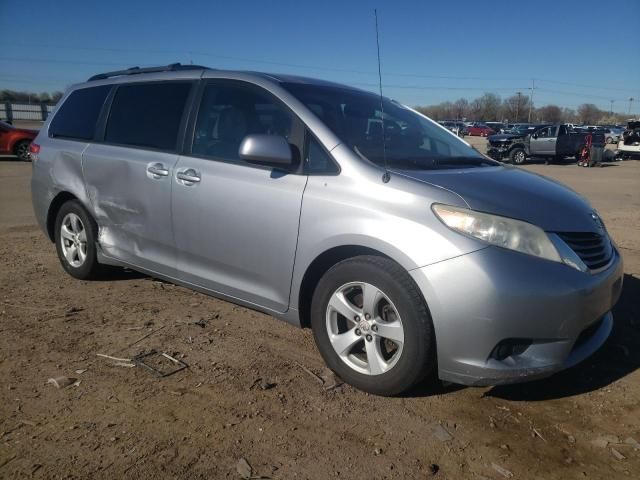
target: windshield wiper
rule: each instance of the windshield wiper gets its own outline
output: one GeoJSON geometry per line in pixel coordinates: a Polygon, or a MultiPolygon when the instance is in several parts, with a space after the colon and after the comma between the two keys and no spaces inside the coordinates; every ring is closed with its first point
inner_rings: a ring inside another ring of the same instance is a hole
{"type": "Polygon", "coordinates": [[[450,169],[460,168],[496,166],[499,163],[480,157],[442,157],[425,157],[394,159],[390,159],[389,164],[392,168],[414,170],[450,169]]]}
{"type": "Polygon", "coordinates": [[[438,160],[438,165],[450,167],[467,166],[477,166],[477,167],[494,166],[498,163],[481,157],[473,157],[444,157],[438,160]]]}

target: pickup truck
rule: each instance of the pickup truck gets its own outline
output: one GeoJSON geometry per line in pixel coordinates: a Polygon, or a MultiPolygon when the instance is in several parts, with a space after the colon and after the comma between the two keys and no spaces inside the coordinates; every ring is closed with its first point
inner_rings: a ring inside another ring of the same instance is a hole
{"type": "Polygon", "coordinates": [[[489,146],[487,153],[491,158],[500,161],[509,161],[515,164],[524,164],[529,157],[539,157],[544,158],[547,164],[566,157],[573,157],[577,158],[586,142],[587,135],[592,135],[592,145],[598,147],[604,147],[605,139],[603,134],[596,132],[592,133],[578,132],[568,124],[546,126],[522,135],[515,134],[493,135],[488,138],[489,146]]]}

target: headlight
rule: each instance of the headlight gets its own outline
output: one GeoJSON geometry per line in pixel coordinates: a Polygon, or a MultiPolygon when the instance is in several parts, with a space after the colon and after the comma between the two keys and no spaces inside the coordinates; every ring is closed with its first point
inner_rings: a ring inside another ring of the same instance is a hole
{"type": "Polygon", "coordinates": [[[550,260],[559,262],[563,262],[556,248],[548,236],[541,228],[526,222],[499,216],[482,213],[467,209],[440,204],[434,204],[432,208],[437,217],[447,226],[458,233],[470,236],[493,245],[550,260]]]}

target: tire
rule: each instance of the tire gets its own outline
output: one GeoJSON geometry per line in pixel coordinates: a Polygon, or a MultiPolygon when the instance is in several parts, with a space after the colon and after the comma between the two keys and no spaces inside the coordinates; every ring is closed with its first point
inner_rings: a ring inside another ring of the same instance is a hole
{"type": "Polygon", "coordinates": [[[313,295],[311,313],[311,324],[316,345],[329,368],[346,382],[361,390],[377,395],[392,396],[406,391],[433,372],[436,362],[434,333],[431,318],[426,305],[417,287],[407,272],[392,260],[376,256],[359,256],[340,262],[332,267],[320,280],[313,295]],[[365,288],[376,300],[371,303],[370,312],[363,308],[365,288]],[[339,334],[350,336],[342,338],[347,341],[340,347],[339,334]],[[347,314],[339,313],[334,305],[347,314]],[[354,315],[348,321],[346,315],[354,315]],[[338,354],[339,348],[345,353],[338,354]]]}
{"type": "Polygon", "coordinates": [[[14,153],[17,158],[22,161],[30,161],[29,148],[31,141],[23,140],[16,143],[14,147],[14,153]]]}
{"type": "Polygon", "coordinates": [[[88,280],[99,278],[104,268],[97,262],[97,225],[94,220],[78,200],[71,200],[62,205],[57,215],[55,223],[55,241],[57,253],[62,266],[66,272],[77,279],[88,280]],[[66,232],[63,237],[63,225],[66,232]]]}
{"type": "Polygon", "coordinates": [[[603,162],[607,162],[608,163],[613,162],[616,160],[616,156],[614,152],[611,150],[606,150],[603,152],[603,156],[602,161],[600,165],[601,167],[603,162]]]}
{"type": "Polygon", "coordinates": [[[512,150],[509,154],[509,158],[511,162],[512,163],[516,165],[521,165],[525,163],[526,161],[526,154],[523,148],[517,147],[512,150]]]}
{"type": "Polygon", "coordinates": [[[607,144],[613,144],[614,142],[612,137],[607,137],[605,140],[607,144]]]}

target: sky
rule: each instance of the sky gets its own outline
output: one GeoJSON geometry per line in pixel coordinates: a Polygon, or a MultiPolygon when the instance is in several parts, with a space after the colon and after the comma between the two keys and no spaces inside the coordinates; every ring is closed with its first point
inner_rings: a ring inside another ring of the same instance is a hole
{"type": "Polygon", "coordinates": [[[61,90],[96,73],[135,66],[161,65],[176,62],[200,64],[215,68],[250,70],[311,76],[353,85],[368,90],[377,90],[378,82],[374,8],[378,9],[383,90],[384,94],[408,105],[427,105],[464,97],[471,99],[490,91],[506,98],[519,91],[530,95],[532,86],[536,106],[552,103],[572,109],[583,103],[593,103],[604,110],[612,110],[626,113],[633,96],[632,113],[640,112],[640,53],[639,48],[640,0],[618,0],[611,2],[584,0],[401,1],[246,1],[82,0],[0,0],[0,89],[26,90],[35,92],[61,90]]]}

